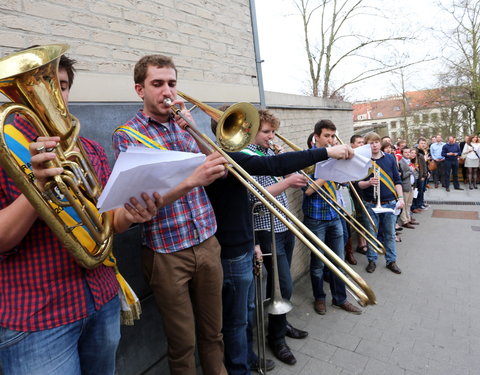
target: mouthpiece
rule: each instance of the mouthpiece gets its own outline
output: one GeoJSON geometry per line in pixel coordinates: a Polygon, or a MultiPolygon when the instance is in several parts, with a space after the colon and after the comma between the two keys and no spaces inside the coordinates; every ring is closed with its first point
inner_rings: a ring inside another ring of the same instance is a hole
{"type": "Polygon", "coordinates": [[[163,103],[167,106],[171,106],[172,104],[172,100],[169,98],[165,98],[163,101],[163,103]]]}

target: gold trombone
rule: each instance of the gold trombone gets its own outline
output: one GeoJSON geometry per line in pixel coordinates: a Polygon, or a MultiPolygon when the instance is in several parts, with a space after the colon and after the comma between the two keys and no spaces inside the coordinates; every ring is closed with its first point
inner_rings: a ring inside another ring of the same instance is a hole
{"type": "MultiPolygon", "coordinates": [[[[362,224],[346,211],[346,209],[333,200],[329,196],[320,185],[302,170],[298,172],[306,177],[311,188],[327,203],[333,208],[335,212],[347,222],[361,236],[369,243],[372,249],[379,254],[384,255],[385,253],[385,249],[382,243],[371,233],[365,228],[364,228],[362,224]]],[[[292,149],[297,151],[302,149],[278,133],[274,134],[292,149]]]]}
{"type": "MultiPolygon", "coordinates": [[[[187,124],[186,130],[199,142],[209,149],[219,152],[228,162],[226,168],[233,175],[271,212],[301,241],[328,267],[342,280],[361,306],[376,303],[376,298],[373,291],[364,280],[314,234],[297,218],[282,205],[265,189],[242,168],[221,148],[205,134],[198,132],[190,121],[181,113],[180,109],[173,105],[171,100],[167,98],[164,103],[171,106],[172,111],[184,119],[187,124]],[[343,272],[334,265],[332,261],[342,268],[343,272]],[[328,256],[324,255],[319,248],[323,250],[328,256]]],[[[216,132],[217,140],[222,147],[230,151],[236,151],[242,149],[251,141],[251,137],[258,131],[259,123],[258,110],[252,105],[248,103],[238,103],[229,107],[224,113],[195,99],[177,90],[177,94],[204,111],[218,123],[216,132]]]]}

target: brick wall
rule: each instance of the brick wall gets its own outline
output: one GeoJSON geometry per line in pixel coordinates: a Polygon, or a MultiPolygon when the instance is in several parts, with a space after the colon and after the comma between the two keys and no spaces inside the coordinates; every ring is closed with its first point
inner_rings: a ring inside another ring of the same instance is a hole
{"type": "Polygon", "coordinates": [[[114,74],[117,80],[123,76],[131,82],[133,66],[140,57],[147,54],[160,53],[172,56],[184,81],[193,82],[197,81],[249,87],[257,91],[256,72],[249,4],[249,0],[186,0],[182,1],[164,0],[137,1],[133,0],[3,0],[0,5],[0,56],[36,44],[66,43],[71,45],[68,55],[78,60],[77,68],[82,73],[101,73],[105,78],[114,74]]]}

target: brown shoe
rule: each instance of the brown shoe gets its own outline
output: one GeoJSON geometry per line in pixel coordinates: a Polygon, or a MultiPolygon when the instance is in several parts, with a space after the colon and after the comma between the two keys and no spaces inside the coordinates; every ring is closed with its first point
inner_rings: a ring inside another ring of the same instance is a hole
{"type": "Polygon", "coordinates": [[[407,224],[403,224],[402,227],[411,229],[415,229],[415,227],[410,223],[405,223],[407,224]]]}
{"type": "Polygon", "coordinates": [[[326,305],[324,300],[315,300],[314,304],[314,308],[315,312],[321,315],[325,315],[326,313],[326,305]]]}
{"type": "Polygon", "coordinates": [[[414,213],[421,213],[422,211],[422,210],[418,208],[411,211],[414,213]]]}
{"type": "Polygon", "coordinates": [[[389,263],[385,266],[393,272],[397,274],[401,274],[401,270],[400,269],[397,265],[396,262],[391,262],[389,263]]]}
{"type": "Polygon", "coordinates": [[[345,260],[350,264],[352,265],[356,265],[357,264],[357,260],[355,258],[353,254],[353,252],[347,252],[345,256],[345,260]]]}
{"type": "Polygon", "coordinates": [[[409,224],[414,225],[419,225],[420,223],[413,219],[409,222],[409,224]]]}
{"type": "Polygon", "coordinates": [[[336,305],[334,302],[333,305],[338,307],[350,313],[352,313],[358,315],[362,314],[362,310],[359,308],[350,303],[350,302],[347,301],[340,305],[336,305]]]}

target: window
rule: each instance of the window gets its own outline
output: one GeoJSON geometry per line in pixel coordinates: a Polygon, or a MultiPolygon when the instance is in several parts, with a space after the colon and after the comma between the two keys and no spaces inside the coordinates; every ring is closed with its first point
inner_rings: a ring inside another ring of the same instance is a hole
{"type": "Polygon", "coordinates": [[[394,129],[397,127],[397,122],[395,121],[391,121],[390,124],[391,128],[394,129]]]}
{"type": "Polygon", "coordinates": [[[400,109],[400,107],[398,106],[394,106],[394,108],[392,108],[396,111],[399,111],[400,109]]]}
{"type": "Polygon", "coordinates": [[[415,124],[419,124],[420,122],[420,116],[418,115],[414,115],[414,122],[415,124]]]}
{"type": "Polygon", "coordinates": [[[378,112],[377,115],[377,117],[383,117],[383,113],[382,112],[378,112]]]}
{"type": "Polygon", "coordinates": [[[429,121],[429,115],[427,114],[422,114],[422,122],[424,123],[428,123],[429,121]]]}
{"type": "Polygon", "coordinates": [[[431,116],[431,122],[434,123],[438,123],[439,119],[438,113],[432,113],[431,116]]]}
{"type": "Polygon", "coordinates": [[[357,118],[359,120],[365,120],[367,118],[366,114],[360,114],[362,115],[358,115],[357,118]]]}

